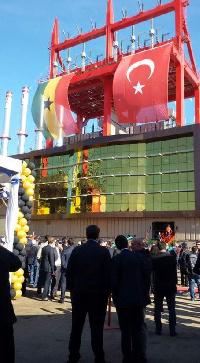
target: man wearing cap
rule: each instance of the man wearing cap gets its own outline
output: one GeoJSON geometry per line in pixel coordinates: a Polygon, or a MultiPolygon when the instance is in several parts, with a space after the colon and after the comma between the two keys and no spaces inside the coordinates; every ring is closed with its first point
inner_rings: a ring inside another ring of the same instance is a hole
{"type": "Polygon", "coordinates": [[[14,343],[13,324],[16,322],[16,318],[11,301],[10,293],[9,272],[14,272],[21,268],[22,264],[18,257],[3,247],[4,244],[0,240],[0,350],[2,359],[7,363],[14,363],[15,359],[15,348],[14,343]]]}

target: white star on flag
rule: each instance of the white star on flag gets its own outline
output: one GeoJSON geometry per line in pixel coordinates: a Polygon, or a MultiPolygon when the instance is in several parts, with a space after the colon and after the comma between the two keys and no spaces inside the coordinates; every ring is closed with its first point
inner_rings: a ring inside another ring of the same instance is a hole
{"type": "Polygon", "coordinates": [[[142,94],[143,94],[142,88],[146,85],[141,85],[139,81],[138,80],[137,86],[133,86],[133,87],[135,90],[135,94],[139,93],[138,92],[142,94]]]}

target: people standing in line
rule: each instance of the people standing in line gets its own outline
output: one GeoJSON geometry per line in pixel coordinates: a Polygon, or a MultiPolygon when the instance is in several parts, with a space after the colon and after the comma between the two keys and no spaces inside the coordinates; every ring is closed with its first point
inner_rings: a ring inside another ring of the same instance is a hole
{"type": "Polygon", "coordinates": [[[167,302],[169,313],[169,324],[170,336],[174,336],[177,335],[176,330],[176,321],[175,300],[177,289],[176,287],[177,281],[176,258],[166,251],[166,242],[158,242],[157,245],[160,251],[159,255],[154,258],[152,258],[152,262],[154,274],[154,300],[155,304],[154,317],[156,328],[155,334],[161,335],[162,329],[161,314],[163,310],[163,301],[165,296],[167,302]]]}
{"type": "MultiPolygon", "coordinates": [[[[49,237],[48,241],[48,245],[42,248],[41,258],[40,267],[40,277],[42,285],[44,285],[44,288],[42,296],[42,300],[44,301],[48,301],[49,287],[50,289],[51,279],[52,277],[55,273],[55,262],[54,251],[53,246],[55,242],[53,238],[49,237]]],[[[40,292],[41,294],[41,289],[40,292]]]]}
{"type": "Polygon", "coordinates": [[[18,257],[2,246],[5,244],[0,241],[0,350],[2,362],[11,363],[15,363],[15,348],[13,326],[17,320],[13,308],[11,301],[10,290],[9,276],[9,272],[14,272],[21,268],[22,264],[18,257]]]}
{"type": "Polygon", "coordinates": [[[69,259],[72,252],[75,246],[74,245],[74,240],[71,238],[64,242],[66,247],[64,248],[63,249],[61,256],[61,297],[59,301],[60,303],[64,303],[66,288],[67,290],[67,281],[66,272],[68,264],[69,259]]]}
{"type": "Polygon", "coordinates": [[[192,301],[196,300],[195,299],[195,283],[197,284],[198,288],[199,298],[200,296],[200,275],[193,272],[197,261],[198,255],[196,246],[193,246],[192,248],[192,252],[186,256],[186,263],[188,272],[189,286],[190,296],[192,301]]]}
{"type": "Polygon", "coordinates": [[[183,242],[182,245],[182,249],[180,253],[179,262],[181,277],[181,285],[184,286],[188,287],[189,284],[188,277],[186,262],[186,256],[190,254],[189,249],[188,251],[188,246],[186,242],[183,242]]]}
{"type": "Polygon", "coordinates": [[[126,237],[122,235],[118,235],[115,240],[116,247],[121,251],[117,256],[113,257],[112,262],[111,286],[113,299],[117,311],[121,333],[121,343],[123,358],[123,363],[132,363],[147,362],[146,352],[144,352],[144,340],[141,340],[141,335],[142,327],[144,327],[144,309],[150,302],[149,289],[150,291],[150,273],[148,260],[139,253],[133,252],[128,249],[128,242],[126,237]]]}
{"type": "Polygon", "coordinates": [[[95,358],[95,363],[105,363],[103,344],[103,330],[110,287],[111,259],[109,251],[105,248],[102,248],[97,242],[99,238],[100,229],[95,225],[89,225],[86,229],[87,242],[81,246],[76,247],[72,252],[67,265],[67,280],[68,288],[71,292],[72,312],[72,326],[69,344],[69,363],[78,363],[80,356],[81,336],[85,321],[86,316],[88,313],[91,332],[91,343],[95,358]]]}
{"type": "Polygon", "coordinates": [[[58,243],[56,241],[54,249],[55,249],[56,254],[55,257],[55,275],[53,275],[52,279],[51,292],[51,296],[53,300],[57,295],[57,292],[61,276],[61,260],[62,246],[58,243]]]}

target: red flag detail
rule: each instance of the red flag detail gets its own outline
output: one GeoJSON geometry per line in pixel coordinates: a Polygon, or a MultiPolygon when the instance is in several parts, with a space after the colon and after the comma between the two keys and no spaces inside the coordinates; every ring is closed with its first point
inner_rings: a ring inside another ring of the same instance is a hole
{"type": "Polygon", "coordinates": [[[166,45],[151,49],[134,55],[128,56],[123,58],[118,67],[114,77],[113,88],[113,94],[115,109],[120,123],[143,123],[164,120],[168,119],[168,78],[170,55],[172,44],[168,44],[166,45]]]}
{"type": "Polygon", "coordinates": [[[68,90],[70,82],[74,75],[75,74],[71,73],[62,77],[57,86],[55,92],[55,108],[57,117],[59,121],[62,126],[63,130],[66,135],[76,134],[80,132],[79,131],[76,123],[71,111],[69,102],[68,97],[68,90]]]}

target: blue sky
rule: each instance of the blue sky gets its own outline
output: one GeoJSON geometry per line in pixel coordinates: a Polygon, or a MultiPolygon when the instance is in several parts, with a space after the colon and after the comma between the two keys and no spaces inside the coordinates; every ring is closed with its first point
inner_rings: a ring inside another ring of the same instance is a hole
{"type": "MultiPolygon", "coordinates": [[[[90,17],[100,27],[104,25],[107,0],[96,1],[88,0],[59,0],[55,1],[49,0],[36,0],[32,2],[25,0],[0,0],[0,30],[1,48],[0,67],[1,71],[0,94],[0,134],[3,130],[3,126],[5,95],[6,91],[13,91],[13,98],[10,134],[12,139],[9,144],[9,154],[16,154],[18,139],[16,134],[19,129],[19,125],[21,101],[21,91],[23,86],[30,86],[29,110],[28,115],[27,130],[29,135],[26,141],[26,151],[34,147],[34,131],[35,127],[32,118],[30,110],[33,97],[37,87],[37,80],[47,76],[49,71],[49,54],[48,47],[51,37],[51,33],[55,17],[58,17],[60,30],[60,41],[64,40],[63,30],[72,37],[77,35],[76,24],[86,32],[91,29],[90,17]]],[[[191,3],[187,10],[188,25],[198,69],[200,73],[200,57],[199,48],[200,26],[200,6],[198,0],[190,0],[191,3]]],[[[138,13],[138,6],[136,0],[113,0],[116,21],[121,19],[122,15],[121,11],[121,7],[127,10],[129,16],[138,13]]],[[[169,32],[172,37],[174,33],[174,18],[173,13],[159,18],[155,20],[155,27],[165,26],[160,31],[160,36],[169,32]]],[[[89,50],[94,49],[92,56],[94,61],[96,56],[105,53],[105,38],[100,38],[102,39],[93,41],[86,45],[86,51],[89,56],[89,50]]],[[[141,44],[144,40],[149,38],[148,33],[150,26],[149,21],[135,27],[136,34],[143,32],[147,32],[141,36],[141,44]]],[[[186,101],[186,115],[187,123],[192,123],[194,118],[193,111],[194,102],[186,101]]],[[[118,34],[119,42],[123,39],[124,50],[130,44],[129,40],[130,36],[130,29],[126,29],[118,34]]],[[[144,5],[144,9],[148,9],[157,4],[157,0],[143,0],[144,5]]],[[[80,54],[82,48],[80,44],[72,53],[73,61],[76,55],[80,54]]],[[[67,55],[66,51],[61,53],[64,59],[67,55]]],[[[80,65],[80,56],[77,61],[80,65]]],[[[163,0],[163,3],[167,3],[167,0],[163,0]]]]}

